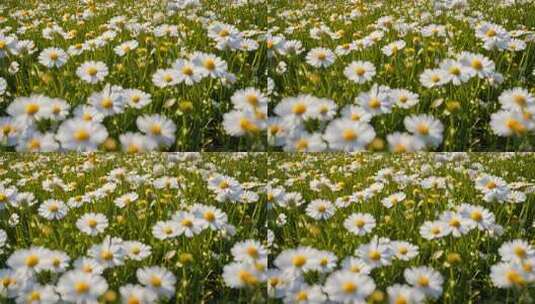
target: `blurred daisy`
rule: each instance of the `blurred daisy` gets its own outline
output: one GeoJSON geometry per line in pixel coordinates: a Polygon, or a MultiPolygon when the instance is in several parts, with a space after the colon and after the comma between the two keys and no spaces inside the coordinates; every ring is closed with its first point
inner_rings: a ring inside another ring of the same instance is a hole
{"type": "Polygon", "coordinates": [[[495,287],[501,288],[524,287],[527,285],[528,280],[527,275],[520,265],[516,263],[502,262],[491,266],[491,270],[490,277],[495,287]]]}
{"type": "Polygon", "coordinates": [[[116,47],[114,49],[115,54],[116,54],[120,57],[122,57],[126,55],[130,52],[134,50],[138,47],[139,43],[135,40],[131,40],[122,43],[116,47]]]}
{"type": "Polygon", "coordinates": [[[187,212],[179,211],[173,215],[172,220],[177,223],[177,231],[178,235],[184,235],[189,238],[193,237],[195,235],[200,233],[203,229],[203,223],[200,219],[196,218],[194,214],[187,212]]]}
{"type": "Polygon", "coordinates": [[[127,89],[123,91],[123,92],[127,105],[131,107],[136,109],[140,109],[151,103],[151,95],[140,90],[136,89],[127,89]]]}
{"type": "Polygon", "coordinates": [[[86,121],[80,118],[74,118],[65,121],[59,126],[56,137],[59,141],[63,149],[81,151],[92,151],[97,150],[98,146],[108,137],[108,133],[105,127],[99,123],[90,121],[86,121]]]}
{"type": "Polygon", "coordinates": [[[368,296],[374,291],[376,286],[373,280],[369,276],[355,273],[345,270],[341,270],[332,273],[326,280],[324,289],[330,300],[342,303],[365,303],[368,296]]]}
{"type": "Polygon", "coordinates": [[[46,248],[34,246],[28,249],[21,249],[17,250],[10,255],[6,261],[6,265],[13,269],[30,273],[39,272],[46,270],[49,268],[50,251],[46,248]]]}
{"type": "Polygon", "coordinates": [[[130,153],[139,153],[151,151],[158,149],[158,143],[152,138],[140,133],[127,132],[119,136],[119,140],[121,144],[122,151],[130,153]]]}
{"type": "Polygon", "coordinates": [[[119,292],[121,297],[122,304],[149,304],[156,303],[157,299],[157,294],[153,292],[153,291],[149,289],[139,285],[128,284],[119,288],[119,292]]]}
{"type": "Polygon", "coordinates": [[[376,225],[375,218],[371,214],[365,213],[355,213],[347,217],[343,224],[346,229],[350,232],[356,235],[361,236],[371,232],[376,225]]]}
{"type": "Polygon", "coordinates": [[[55,286],[49,285],[42,285],[34,283],[28,286],[22,290],[16,300],[16,303],[41,304],[54,304],[60,302],[59,297],[55,290],[55,286]]]}
{"type": "Polygon", "coordinates": [[[104,214],[98,213],[86,213],[78,219],[76,223],[76,227],[82,232],[89,235],[94,236],[99,234],[103,232],[108,226],[108,220],[104,214]]]}
{"type": "Polygon", "coordinates": [[[531,94],[530,94],[528,90],[523,88],[518,87],[510,90],[503,91],[499,97],[499,101],[502,106],[502,108],[506,110],[521,111],[528,107],[535,105],[535,97],[531,94]]]}
{"type": "Polygon", "coordinates": [[[235,108],[240,110],[260,108],[267,106],[268,99],[260,90],[250,87],[245,89],[236,91],[231,98],[231,100],[235,108]]]}
{"type": "Polygon", "coordinates": [[[133,260],[140,261],[150,256],[151,254],[151,247],[142,243],[138,241],[125,241],[124,244],[123,243],[128,258],[133,260]]]}
{"type": "Polygon", "coordinates": [[[336,211],[336,208],[332,202],[325,200],[319,199],[311,201],[308,205],[306,209],[306,214],[312,218],[318,220],[325,220],[333,216],[336,211]]]}
{"type": "Polygon", "coordinates": [[[61,299],[64,301],[76,303],[98,303],[99,297],[107,291],[108,285],[106,281],[103,277],[78,270],[72,270],[62,275],[59,279],[56,290],[61,295],[61,299]]]}
{"type": "Polygon", "coordinates": [[[179,228],[178,224],[174,221],[159,221],[153,226],[152,230],[152,234],[153,234],[155,238],[162,240],[166,239],[173,238],[179,235],[179,228]]]}
{"type": "Polygon", "coordinates": [[[92,106],[98,111],[105,117],[123,113],[126,102],[121,88],[116,86],[112,86],[107,84],[101,92],[96,92],[91,94],[88,99],[88,103],[92,106]]]}
{"type": "Polygon", "coordinates": [[[108,74],[108,69],[105,63],[92,61],[87,61],[77,68],[76,72],[77,76],[87,83],[91,84],[95,84],[99,82],[104,80],[104,79],[108,74]]]}
{"type": "Polygon", "coordinates": [[[228,264],[223,267],[223,272],[222,276],[224,281],[226,285],[232,288],[236,288],[253,287],[257,286],[262,280],[261,275],[256,267],[255,267],[249,263],[237,262],[233,262],[228,264]]]}
{"type": "Polygon", "coordinates": [[[55,139],[55,134],[51,133],[42,134],[42,133],[35,131],[28,130],[20,137],[16,147],[16,152],[51,152],[59,150],[59,145],[55,139]]]}
{"type": "Polygon", "coordinates": [[[311,50],[310,50],[306,57],[306,59],[307,63],[314,67],[321,68],[326,68],[332,65],[334,62],[336,58],[334,53],[330,50],[325,48],[315,48],[311,50]]]}
{"type": "Polygon", "coordinates": [[[389,302],[391,304],[419,304],[424,303],[425,298],[424,294],[415,289],[407,285],[395,284],[394,285],[387,287],[387,291],[389,302]]]}
{"type": "Polygon", "coordinates": [[[365,61],[354,61],[347,66],[344,71],[344,75],[350,80],[358,84],[363,84],[369,81],[374,77],[376,73],[376,69],[372,62],[365,61]]]}
{"type": "Polygon", "coordinates": [[[451,230],[449,226],[445,223],[441,221],[425,221],[420,228],[419,232],[422,237],[428,240],[436,239],[441,238],[445,236],[450,234],[451,230]]]}
{"type": "Polygon", "coordinates": [[[179,76],[178,72],[174,69],[159,69],[153,74],[152,79],[152,81],[154,85],[160,88],[164,88],[166,87],[173,86],[179,83],[179,76]]]}
{"type": "Polygon", "coordinates": [[[267,251],[260,242],[255,240],[249,239],[250,240],[245,240],[237,243],[231,248],[231,252],[235,260],[241,262],[254,262],[258,260],[262,260],[267,259],[267,251]]]}
{"type": "Polygon", "coordinates": [[[419,115],[414,115],[406,117],[403,122],[405,127],[408,131],[431,147],[438,147],[442,143],[444,127],[442,123],[437,119],[429,115],[425,114],[419,115]]]}
{"type": "Polygon", "coordinates": [[[375,137],[376,133],[371,125],[364,123],[356,123],[353,121],[346,119],[337,119],[330,122],[326,128],[324,137],[331,149],[337,150],[348,151],[346,152],[365,150],[367,146],[375,137]]]}
{"type": "Polygon", "coordinates": [[[206,73],[204,69],[201,69],[193,63],[191,61],[182,59],[177,59],[174,63],[172,67],[176,72],[177,78],[177,83],[184,83],[189,86],[190,86],[200,81],[205,77],[206,73]]]}
{"type": "Polygon", "coordinates": [[[53,67],[59,68],[63,66],[67,61],[69,57],[67,53],[61,49],[60,48],[50,47],[52,48],[47,48],[43,50],[40,54],[38,59],[40,63],[46,67],[51,68],[55,68],[53,67]]]}
{"type": "Polygon", "coordinates": [[[491,115],[491,119],[490,124],[492,130],[496,135],[505,137],[518,136],[524,136],[531,128],[531,124],[521,112],[513,111],[501,110],[491,115]]]}
{"type": "Polygon", "coordinates": [[[216,78],[221,77],[227,72],[227,63],[216,55],[199,52],[195,52],[191,57],[191,62],[197,66],[203,69],[205,74],[212,78],[216,78]]]}
{"type": "Polygon", "coordinates": [[[52,199],[48,199],[42,203],[39,207],[38,211],[39,215],[49,220],[58,220],[63,218],[67,215],[68,211],[68,206],[64,202],[57,200],[52,199]]]}
{"type": "Polygon", "coordinates": [[[159,296],[166,298],[171,298],[175,292],[175,288],[176,278],[171,272],[166,269],[162,267],[156,266],[148,267],[141,268],[136,271],[136,276],[139,282],[155,293],[159,296]]]}
{"type": "Polygon", "coordinates": [[[141,116],[136,119],[136,124],[139,130],[155,141],[160,145],[165,147],[169,147],[174,143],[175,139],[175,135],[176,127],[173,121],[162,115],[155,114],[153,115],[147,115],[141,116]]]}
{"type": "Polygon", "coordinates": [[[442,293],[443,288],[442,285],[444,281],[442,275],[431,267],[423,266],[418,267],[412,267],[408,269],[405,269],[404,274],[405,280],[417,290],[425,295],[430,297],[434,299],[438,299],[442,293]]]}

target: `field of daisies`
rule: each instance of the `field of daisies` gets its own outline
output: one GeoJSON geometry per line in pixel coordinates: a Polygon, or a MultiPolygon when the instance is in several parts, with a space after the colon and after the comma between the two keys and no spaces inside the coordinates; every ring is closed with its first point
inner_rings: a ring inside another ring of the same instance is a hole
{"type": "Polygon", "coordinates": [[[361,150],[418,151],[533,151],[535,139],[535,2],[530,0],[463,0],[307,1],[274,0],[269,2],[267,45],[268,51],[268,86],[273,92],[269,109],[268,141],[272,149],[290,151],[361,150]]]}
{"type": "Polygon", "coordinates": [[[6,0],[0,2],[0,149],[12,151],[91,151],[98,150],[139,152],[148,151],[265,151],[267,110],[266,83],[266,47],[262,40],[266,10],[258,8],[263,0],[127,0],[115,1],[93,0],[37,1],[6,0]]]}
{"type": "Polygon", "coordinates": [[[268,209],[268,243],[270,247],[268,273],[268,294],[270,303],[378,303],[404,304],[427,303],[535,303],[535,154],[475,154],[455,153],[445,154],[429,153],[394,155],[390,154],[270,154],[267,189],[268,209]]]}
{"type": "Polygon", "coordinates": [[[264,303],[267,266],[265,188],[266,154],[198,154],[194,153],[172,154],[147,154],[136,156],[97,153],[93,154],[0,154],[0,303],[74,303],[85,304],[108,303],[143,304],[152,303],[264,303]]]}

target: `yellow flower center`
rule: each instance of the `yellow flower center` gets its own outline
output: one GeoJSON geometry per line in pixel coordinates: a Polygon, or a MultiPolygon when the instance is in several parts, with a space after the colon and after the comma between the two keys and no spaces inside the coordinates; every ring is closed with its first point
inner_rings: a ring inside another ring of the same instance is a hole
{"type": "Polygon", "coordinates": [[[33,255],[28,256],[25,261],[26,266],[32,268],[30,267],[35,267],[39,262],[39,258],[38,256],[31,254],[33,255]]]}
{"type": "Polygon", "coordinates": [[[170,83],[173,79],[173,77],[171,75],[167,74],[165,75],[164,75],[163,79],[165,82],[170,83]]]}
{"type": "Polygon", "coordinates": [[[90,135],[86,130],[81,129],[77,131],[76,131],[73,136],[75,140],[80,141],[85,141],[89,139],[90,135]]]}
{"type": "Polygon", "coordinates": [[[307,149],[309,145],[309,144],[308,140],[304,139],[300,139],[296,142],[295,146],[296,150],[301,151],[303,151],[307,149]]]}
{"type": "Polygon", "coordinates": [[[246,99],[247,103],[254,107],[258,106],[259,101],[257,96],[252,94],[248,95],[247,94],[246,99]]]}
{"type": "Polygon", "coordinates": [[[58,60],[59,56],[57,52],[51,52],[49,56],[52,61],[54,61],[58,60]]]}
{"type": "Polygon", "coordinates": [[[213,222],[215,219],[215,214],[213,212],[209,211],[208,211],[204,213],[203,217],[206,221],[211,222],[213,222]]]}
{"type": "Polygon", "coordinates": [[[182,72],[184,75],[191,76],[193,75],[193,69],[190,67],[184,67],[183,69],[182,67],[182,72]]]}
{"type": "Polygon", "coordinates": [[[182,225],[189,228],[193,227],[193,222],[189,219],[183,219],[181,222],[182,225]]]}
{"type": "Polygon", "coordinates": [[[113,102],[111,98],[103,98],[101,102],[101,106],[106,109],[108,109],[112,108],[113,104],[113,102]]]}
{"type": "Polygon", "coordinates": [[[358,138],[358,134],[354,131],[351,129],[345,129],[342,133],[342,138],[346,141],[353,141],[357,139],[358,138]]]}
{"type": "Polygon", "coordinates": [[[526,106],[527,102],[527,100],[524,96],[520,95],[514,95],[513,98],[514,102],[518,105],[522,107],[526,106]]]}
{"type": "Polygon", "coordinates": [[[509,118],[506,123],[506,126],[514,132],[515,134],[520,135],[524,134],[527,132],[527,128],[519,121],[515,119],[511,118],[509,118]]]}
{"type": "Polygon", "coordinates": [[[162,285],[162,281],[160,277],[156,276],[152,276],[150,279],[150,284],[155,287],[160,287],[162,285]]]}
{"type": "Polygon", "coordinates": [[[134,144],[130,144],[127,149],[127,152],[130,153],[136,153],[140,152],[140,149],[138,145],[134,144]]]}
{"type": "Polygon", "coordinates": [[[254,258],[258,258],[259,254],[257,249],[255,247],[251,246],[252,247],[248,247],[246,251],[248,255],[254,258]]]}
{"type": "Polygon", "coordinates": [[[342,289],[343,291],[348,294],[354,293],[357,289],[357,285],[355,283],[351,282],[345,282],[344,284],[343,282],[342,289]]]}
{"type": "Polygon", "coordinates": [[[307,301],[308,299],[308,293],[307,295],[306,291],[301,291],[297,293],[295,297],[296,301],[307,301]]]}
{"type": "Polygon", "coordinates": [[[33,291],[29,294],[28,299],[28,301],[33,302],[33,301],[37,301],[41,300],[41,294],[37,291],[33,291]]]}
{"type": "Polygon", "coordinates": [[[481,61],[477,59],[474,59],[471,64],[471,67],[478,71],[483,69],[483,65],[481,61]]]}
{"type": "Polygon", "coordinates": [[[37,113],[39,111],[40,107],[38,104],[34,103],[30,103],[26,105],[25,109],[27,114],[29,115],[33,115],[37,113]]]}
{"type": "Polygon", "coordinates": [[[27,146],[29,150],[38,150],[41,146],[41,144],[39,140],[34,138],[35,139],[31,139],[28,143],[27,146]]]}
{"type": "Polygon", "coordinates": [[[470,216],[472,220],[477,221],[475,222],[480,222],[482,219],[483,218],[482,213],[477,210],[476,210],[472,212],[471,212],[470,216]]]}
{"type": "Polygon", "coordinates": [[[517,257],[521,258],[525,258],[527,253],[526,253],[525,249],[519,246],[518,246],[514,248],[514,253],[517,257]]]}
{"type": "Polygon", "coordinates": [[[452,218],[449,222],[449,225],[456,228],[459,228],[461,225],[460,221],[458,219],[454,218],[453,220],[452,218]]]}
{"type": "Polygon", "coordinates": [[[379,251],[377,250],[371,250],[368,255],[369,257],[372,261],[376,261],[380,260],[381,255],[379,251]]]}
{"type": "Polygon", "coordinates": [[[140,300],[136,297],[134,296],[132,296],[128,299],[127,304],[141,304],[140,300]]]}
{"type": "Polygon", "coordinates": [[[418,284],[425,287],[429,285],[429,278],[426,276],[421,276],[418,280],[418,284]]]}
{"type": "Polygon", "coordinates": [[[394,303],[397,304],[408,304],[408,303],[407,299],[403,296],[398,296],[398,298],[396,299],[394,303]]]}
{"type": "Polygon", "coordinates": [[[305,113],[307,109],[305,104],[301,103],[295,103],[292,108],[292,112],[297,115],[301,115],[305,113]]]}
{"type": "Polygon", "coordinates": [[[424,123],[420,123],[416,128],[418,133],[419,133],[423,135],[428,135],[430,130],[428,125],[424,123]]]}
{"type": "Polygon", "coordinates": [[[97,221],[94,219],[89,219],[87,223],[90,228],[95,228],[97,225],[97,221]]]}
{"type": "Polygon", "coordinates": [[[253,133],[258,133],[260,130],[258,126],[253,123],[253,122],[246,118],[241,118],[239,122],[240,128],[248,132],[253,133]]]}
{"type": "Polygon", "coordinates": [[[525,285],[525,281],[521,275],[517,272],[513,270],[511,270],[506,273],[506,277],[508,281],[514,284],[519,286],[523,286],[525,285]]]}
{"type": "Polygon", "coordinates": [[[203,66],[208,70],[211,71],[215,70],[216,66],[214,61],[211,59],[206,59],[204,62],[203,66]]]}
{"type": "Polygon", "coordinates": [[[108,250],[105,250],[101,252],[101,258],[106,261],[108,261],[112,259],[113,258],[113,254],[112,252],[108,250]]]}
{"type": "Polygon", "coordinates": [[[74,287],[75,291],[79,294],[84,294],[88,292],[90,287],[86,282],[77,282],[74,287]]]}
{"type": "Polygon", "coordinates": [[[97,75],[98,70],[94,67],[88,67],[86,71],[89,76],[93,77],[97,75]]]}
{"type": "Polygon", "coordinates": [[[488,37],[491,38],[496,36],[497,34],[497,33],[494,29],[490,29],[484,34],[488,37]]]}
{"type": "Polygon", "coordinates": [[[368,103],[369,107],[373,109],[377,109],[380,108],[381,104],[379,100],[380,99],[378,99],[374,97],[375,98],[371,98],[368,103]]]}
{"type": "Polygon", "coordinates": [[[357,219],[355,222],[355,226],[359,228],[360,228],[364,227],[365,223],[365,221],[361,219],[357,219]]]}
{"type": "Polygon", "coordinates": [[[307,262],[307,258],[305,256],[299,255],[297,255],[292,258],[292,264],[296,267],[302,267],[307,262]]]}
{"type": "Polygon", "coordinates": [[[240,270],[238,274],[238,276],[240,279],[240,280],[249,285],[255,285],[258,283],[258,279],[251,273],[247,271],[243,270],[240,270]]]}
{"type": "Polygon", "coordinates": [[[59,206],[56,204],[51,204],[48,208],[49,211],[52,212],[57,212],[59,210],[59,206]]]}
{"type": "Polygon", "coordinates": [[[161,125],[159,124],[153,124],[150,128],[151,133],[155,135],[160,135],[162,132],[161,125]]]}

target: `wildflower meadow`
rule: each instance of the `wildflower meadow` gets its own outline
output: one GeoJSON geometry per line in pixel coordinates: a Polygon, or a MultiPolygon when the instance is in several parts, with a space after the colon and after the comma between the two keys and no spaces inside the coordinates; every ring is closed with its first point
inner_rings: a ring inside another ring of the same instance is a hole
{"type": "Polygon", "coordinates": [[[535,139],[535,2],[527,0],[499,0],[487,1],[465,0],[365,1],[299,1],[278,0],[269,2],[267,46],[268,54],[269,87],[273,94],[269,110],[268,140],[272,149],[303,152],[332,150],[347,151],[372,150],[401,152],[426,150],[433,151],[533,151],[535,139]]]}
{"type": "Polygon", "coordinates": [[[268,294],[270,303],[532,303],[535,298],[535,154],[472,154],[458,153],[442,154],[426,153],[394,155],[388,154],[311,154],[274,154],[269,157],[268,208],[268,242],[271,249],[269,256],[268,294]]]}
{"type": "Polygon", "coordinates": [[[139,157],[120,154],[9,154],[0,156],[0,295],[1,303],[170,303],[262,303],[266,297],[262,277],[267,268],[267,255],[265,245],[265,167],[252,165],[266,163],[264,154],[145,154],[139,157]]]}
{"type": "Polygon", "coordinates": [[[260,41],[266,10],[258,9],[262,1],[203,0],[181,1],[141,0],[102,1],[98,0],[30,1],[7,0],[0,3],[0,145],[3,150],[39,152],[58,151],[92,151],[96,150],[140,152],[149,151],[265,151],[265,122],[267,114],[265,45],[260,41]]]}

